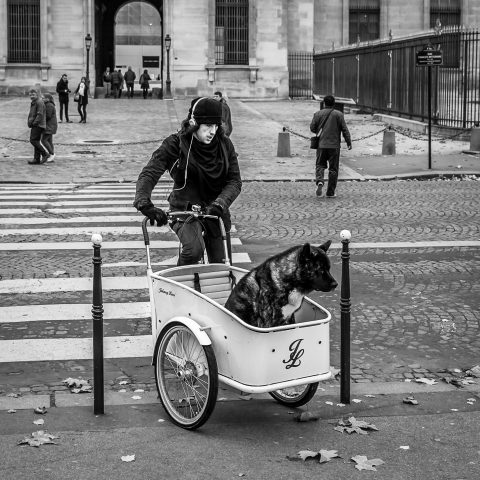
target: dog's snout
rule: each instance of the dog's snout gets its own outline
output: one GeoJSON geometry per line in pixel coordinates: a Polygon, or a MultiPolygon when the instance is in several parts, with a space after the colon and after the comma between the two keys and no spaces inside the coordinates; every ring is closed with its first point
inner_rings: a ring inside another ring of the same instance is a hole
{"type": "Polygon", "coordinates": [[[338,286],[338,282],[334,280],[332,280],[331,286],[331,290],[333,290],[338,286]]]}

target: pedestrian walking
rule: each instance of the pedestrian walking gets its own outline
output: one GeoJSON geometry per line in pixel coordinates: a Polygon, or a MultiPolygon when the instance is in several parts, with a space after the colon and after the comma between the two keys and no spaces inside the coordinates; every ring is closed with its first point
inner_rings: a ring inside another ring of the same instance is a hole
{"type": "Polygon", "coordinates": [[[233,128],[231,120],[231,112],[226,100],[223,96],[221,91],[216,91],[214,94],[214,98],[222,104],[222,126],[227,136],[231,135],[233,128]]]}
{"type": "Polygon", "coordinates": [[[120,76],[120,78],[119,93],[118,98],[121,98],[125,83],[124,81],[124,77],[121,71],[121,69],[119,69],[118,72],[120,76]]]}
{"type": "Polygon", "coordinates": [[[148,95],[150,76],[147,69],[146,68],[143,73],[141,75],[139,81],[139,83],[142,89],[143,94],[143,98],[146,99],[148,95]]]}
{"type": "Polygon", "coordinates": [[[103,74],[103,85],[106,89],[105,94],[105,98],[109,98],[111,95],[111,80],[112,82],[110,67],[106,67],[106,69],[104,73],[103,74]]]}
{"type": "Polygon", "coordinates": [[[36,89],[32,87],[29,91],[29,95],[31,102],[27,122],[28,126],[31,130],[30,135],[30,142],[34,148],[34,159],[27,162],[30,164],[43,164],[48,160],[49,153],[43,142],[43,136],[46,125],[46,111],[44,102],[40,97],[36,89]]]}
{"type": "Polygon", "coordinates": [[[316,192],[316,196],[321,196],[324,183],[324,170],[328,168],[328,182],[326,194],[326,198],[332,198],[336,196],[335,192],[337,184],[340,158],[340,149],[341,133],[347,145],[349,151],[352,147],[350,133],[346,125],[343,114],[339,111],[334,109],[335,103],[335,98],[331,95],[326,95],[323,100],[325,108],[317,111],[314,115],[310,125],[310,130],[318,136],[318,147],[316,150],[316,158],[315,179],[317,187],[316,192]]]}
{"type": "Polygon", "coordinates": [[[117,99],[118,98],[121,80],[121,76],[119,72],[119,71],[114,70],[111,74],[111,85],[113,98],[117,99]]]}
{"type": "MultiPolygon", "coordinates": [[[[226,231],[230,232],[231,222],[229,207],[240,193],[242,184],[239,166],[235,149],[231,141],[224,133],[221,123],[222,108],[219,102],[211,98],[203,97],[192,100],[187,118],[182,122],[180,131],[167,137],[153,155],[138,177],[134,206],[144,215],[149,218],[152,225],[156,222],[159,226],[167,224],[167,214],[161,209],[153,205],[151,198],[152,191],[159,180],[167,170],[174,181],[173,188],[168,198],[171,211],[180,211],[191,210],[193,205],[198,205],[208,214],[219,216],[223,219],[226,231]]],[[[192,217],[171,220],[170,226],[181,241],[178,265],[198,264],[202,259],[205,248],[210,263],[221,263],[224,258],[223,244],[218,222],[211,220],[200,221],[192,217]]]]}
{"type": "Polygon", "coordinates": [[[56,89],[59,98],[60,110],[60,122],[63,122],[63,111],[65,111],[65,119],[67,123],[73,123],[69,119],[68,109],[69,107],[69,93],[71,93],[68,84],[68,78],[67,74],[63,74],[57,84],[56,89]]]}
{"type": "Polygon", "coordinates": [[[89,89],[87,82],[86,77],[82,77],[80,82],[77,87],[75,91],[75,95],[74,100],[78,102],[77,107],[78,112],[80,115],[80,119],[79,123],[86,123],[87,115],[86,111],[86,107],[88,103],[89,89]]]}
{"type": "Polygon", "coordinates": [[[43,97],[44,97],[45,110],[46,114],[46,125],[45,130],[42,137],[43,143],[47,149],[49,153],[46,163],[50,163],[54,161],[55,157],[53,141],[53,135],[56,134],[58,126],[57,121],[56,109],[53,96],[49,93],[45,93],[43,97]]]}
{"type": "Polygon", "coordinates": [[[136,78],[136,74],[132,70],[131,66],[128,66],[127,72],[126,72],[124,76],[124,80],[126,84],[127,90],[127,94],[128,98],[133,98],[134,92],[134,83],[136,78]]]}

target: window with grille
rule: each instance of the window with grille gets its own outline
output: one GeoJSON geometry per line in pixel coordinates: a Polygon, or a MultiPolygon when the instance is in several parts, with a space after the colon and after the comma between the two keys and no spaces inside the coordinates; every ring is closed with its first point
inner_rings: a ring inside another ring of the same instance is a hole
{"type": "Polygon", "coordinates": [[[8,63],[41,63],[40,38],[40,0],[8,0],[7,5],[7,13],[8,63]]]}
{"type": "Polygon", "coordinates": [[[216,0],[215,31],[215,61],[217,65],[248,65],[248,0],[216,0]]]}
{"type": "Polygon", "coordinates": [[[357,43],[359,41],[366,41],[378,39],[380,36],[380,0],[350,0],[349,5],[349,44],[357,43]]]}
{"type": "Polygon", "coordinates": [[[461,9],[460,0],[431,0],[430,5],[430,27],[432,28],[436,26],[437,19],[440,20],[442,26],[446,26],[461,25],[461,9]]]}

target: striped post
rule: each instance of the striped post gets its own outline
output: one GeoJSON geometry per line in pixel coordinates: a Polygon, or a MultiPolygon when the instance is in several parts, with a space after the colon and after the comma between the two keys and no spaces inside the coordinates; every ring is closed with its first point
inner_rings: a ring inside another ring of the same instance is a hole
{"type": "Polygon", "coordinates": [[[349,242],[352,234],[347,230],[343,230],[340,234],[342,245],[342,254],[341,252],[342,264],[341,295],[340,301],[341,313],[341,344],[340,399],[343,404],[350,404],[350,306],[351,308],[350,293],[349,262],[350,255],[349,250],[349,242]]]}
{"type": "Polygon", "coordinates": [[[104,370],[103,347],[103,307],[102,284],[102,275],[101,268],[102,260],[100,252],[102,240],[101,234],[93,234],[91,239],[94,251],[93,258],[93,301],[92,310],[93,332],[93,355],[94,409],[94,414],[104,414],[104,370]]]}

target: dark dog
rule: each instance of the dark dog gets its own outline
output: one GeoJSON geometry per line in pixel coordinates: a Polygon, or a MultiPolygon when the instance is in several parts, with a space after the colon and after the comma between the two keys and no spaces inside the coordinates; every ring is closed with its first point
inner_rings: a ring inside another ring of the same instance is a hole
{"type": "Polygon", "coordinates": [[[336,288],[338,284],[330,273],[330,261],[326,253],[332,241],[327,241],[318,248],[311,246],[307,243],[301,246],[293,247],[268,259],[245,275],[233,289],[226,303],[225,307],[247,323],[261,328],[265,328],[295,323],[294,314],[301,306],[304,296],[315,290],[327,292],[336,288]]]}

